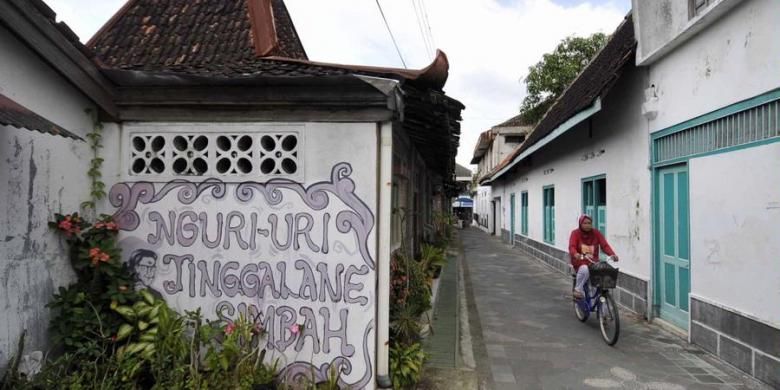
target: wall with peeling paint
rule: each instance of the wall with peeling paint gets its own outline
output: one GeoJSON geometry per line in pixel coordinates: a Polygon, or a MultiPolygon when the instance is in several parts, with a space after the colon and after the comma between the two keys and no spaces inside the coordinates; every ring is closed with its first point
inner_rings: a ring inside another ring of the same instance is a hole
{"type": "Polygon", "coordinates": [[[658,98],[658,116],[650,122],[650,131],[654,132],[723,107],[780,87],[780,24],[777,17],[780,13],[780,2],[772,0],[749,0],[741,3],[704,30],[649,67],[650,78],[649,83],[655,85],[658,98]]]}
{"type": "MultiPolygon", "coordinates": [[[[64,242],[49,230],[47,223],[55,212],[77,211],[80,203],[88,198],[87,170],[90,152],[85,142],[12,127],[0,126],[0,159],[4,167],[0,171],[0,314],[0,370],[15,351],[21,331],[28,330],[26,350],[45,349],[49,322],[49,311],[45,306],[57,288],[70,282],[72,277],[68,260],[64,256],[64,242]]],[[[92,103],[14,37],[4,28],[0,28],[0,92],[51,121],[82,137],[91,130],[91,120],[85,112],[87,108],[95,109],[92,103]]]]}
{"type": "Polygon", "coordinates": [[[780,327],[780,268],[777,261],[780,256],[780,191],[780,144],[774,144],[695,159],[690,162],[691,271],[692,293],[713,302],[717,302],[780,327]],[[737,174],[734,167],[741,167],[743,174],[737,174]]]}
{"type": "Polygon", "coordinates": [[[511,192],[516,194],[515,217],[515,232],[520,235],[520,193],[528,190],[529,202],[529,238],[543,243],[543,186],[555,186],[555,248],[567,251],[570,232],[577,227],[577,220],[582,211],[582,178],[605,174],[607,183],[607,239],[620,256],[620,269],[641,279],[648,280],[651,274],[650,176],[648,168],[648,141],[646,124],[639,111],[646,82],[644,71],[630,66],[603,102],[601,111],[593,116],[590,125],[587,120],[569,131],[533,155],[531,168],[519,168],[516,173],[506,175],[511,181],[493,182],[493,196],[502,198],[502,228],[509,231],[510,215],[509,201],[511,192]],[[592,137],[589,136],[589,125],[592,129],[592,137]]]}
{"type": "MultiPolygon", "coordinates": [[[[780,327],[780,271],[777,266],[780,242],[774,234],[780,231],[774,206],[780,199],[777,195],[780,179],[777,172],[779,147],[770,145],[690,160],[691,294],[780,327]]],[[[772,0],[752,0],[741,2],[698,33],[649,66],[650,83],[656,86],[658,115],[648,122],[652,133],[780,87],[780,22],[780,2],[772,0]]]]}

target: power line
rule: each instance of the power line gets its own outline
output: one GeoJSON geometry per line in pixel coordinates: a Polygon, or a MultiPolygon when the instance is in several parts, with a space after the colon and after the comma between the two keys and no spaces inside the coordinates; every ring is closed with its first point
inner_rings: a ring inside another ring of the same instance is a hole
{"type": "Polygon", "coordinates": [[[425,23],[427,25],[429,36],[431,42],[431,46],[435,49],[437,49],[436,46],[435,41],[430,24],[428,16],[427,5],[425,4],[425,0],[420,0],[422,4],[421,9],[422,7],[425,23]]]}
{"type": "Polygon", "coordinates": [[[433,52],[426,33],[423,26],[424,22],[422,18],[422,13],[417,4],[418,0],[411,0],[413,5],[420,34],[422,38],[426,50],[426,54],[431,57],[433,56],[433,52]]]}
{"type": "Polygon", "coordinates": [[[396,49],[400,59],[405,69],[406,68],[407,68],[406,64],[392,32],[389,25],[381,6],[379,2],[379,0],[376,0],[376,3],[379,9],[379,11],[383,19],[386,26],[387,30],[396,49]]]}

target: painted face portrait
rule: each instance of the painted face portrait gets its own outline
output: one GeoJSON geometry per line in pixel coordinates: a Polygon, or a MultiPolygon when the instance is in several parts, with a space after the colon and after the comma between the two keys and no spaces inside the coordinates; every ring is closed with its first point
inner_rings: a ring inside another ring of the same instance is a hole
{"type": "Polygon", "coordinates": [[[133,269],[136,275],[136,282],[149,288],[154,280],[156,271],[157,254],[151,251],[144,249],[140,249],[135,251],[134,251],[129,262],[130,269],[133,269]]]}

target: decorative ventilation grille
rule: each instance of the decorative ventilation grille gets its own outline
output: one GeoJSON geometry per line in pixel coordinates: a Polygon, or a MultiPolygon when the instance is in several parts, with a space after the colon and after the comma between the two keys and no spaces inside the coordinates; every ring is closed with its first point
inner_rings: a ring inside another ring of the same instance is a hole
{"type": "Polygon", "coordinates": [[[298,175],[302,161],[299,152],[301,136],[296,132],[252,133],[221,134],[215,133],[178,133],[134,133],[130,135],[130,155],[129,174],[133,176],[257,176],[292,177],[298,175]]]}
{"type": "Polygon", "coordinates": [[[657,138],[654,147],[654,163],[661,163],[717,151],[728,148],[780,137],[780,100],[771,102],[688,128],[684,130],[657,138]]]}

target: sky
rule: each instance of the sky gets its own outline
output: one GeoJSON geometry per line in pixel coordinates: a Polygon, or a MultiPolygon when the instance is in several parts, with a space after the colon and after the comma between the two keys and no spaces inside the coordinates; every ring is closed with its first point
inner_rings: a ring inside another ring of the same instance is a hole
{"type": "MultiPolygon", "coordinates": [[[[427,66],[433,58],[434,47],[446,52],[450,65],[449,78],[444,88],[446,93],[464,104],[460,144],[456,159],[459,164],[474,169],[470,162],[479,133],[518,114],[518,109],[526,93],[523,79],[529,67],[539,61],[544,53],[552,51],[563,38],[573,35],[584,36],[597,32],[612,33],[630,9],[630,0],[378,0],[400,51],[400,56],[394,46],[375,0],[284,0],[288,8],[309,58],[315,61],[379,66],[404,67],[418,69],[427,66]]],[[[57,14],[57,19],[66,22],[84,43],[124,4],[126,0],[45,0],[57,14]]]]}

